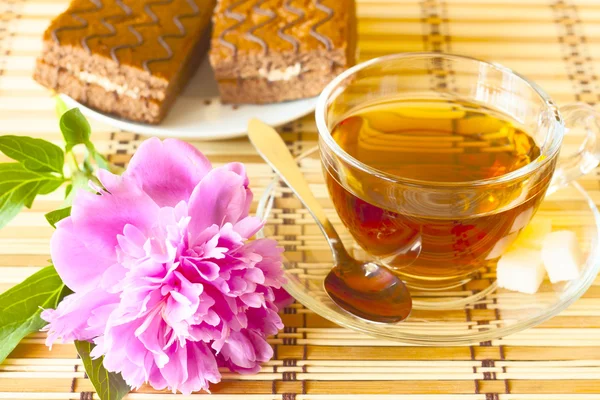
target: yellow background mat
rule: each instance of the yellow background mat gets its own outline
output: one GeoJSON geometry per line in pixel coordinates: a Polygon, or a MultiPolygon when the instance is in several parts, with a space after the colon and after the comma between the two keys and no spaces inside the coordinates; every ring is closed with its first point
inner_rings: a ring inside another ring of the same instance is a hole
{"type": "MultiPolygon", "coordinates": [[[[373,339],[335,326],[297,304],[284,311],[285,330],[270,340],[276,350],[276,358],[265,365],[259,375],[245,376],[224,373],[222,383],[212,386],[214,398],[224,400],[372,400],[569,400],[600,399],[600,279],[582,298],[558,316],[536,328],[476,346],[446,347],[410,346],[373,339]]],[[[600,98],[600,0],[559,1],[539,0],[359,0],[358,8],[361,60],[390,53],[409,51],[444,51],[500,62],[539,83],[560,105],[577,100],[595,104],[600,98]]],[[[59,143],[61,139],[50,93],[30,79],[36,55],[41,51],[41,35],[51,18],[67,6],[63,0],[0,0],[0,134],[31,135],[59,143]]],[[[93,390],[72,345],[55,345],[51,353],[45,346],[43,333],[27,337],[0,368],[0,399],[90,399],[93,390]]],[[[43,214],[61,206],[62,192],[38,198],[31,210],[26,210],[0,232],[0,291],[4,291],[48,263],[49,239],[53,230],[46,222],[43,214]]],[[[217,165],[234,160],[246,162],[256,200],[274,175],[261,161],[245,138],[226,142],[193,143],[217,165]]],[[[126,163],[143,138],[92,122],[94,143],[113,163],[126,163]]],[[[315,145],[316,133],[312,116],[285,126],[282,131],[292,150],[298,154],[315,145]]],[[[600,187],[597,174],[591,174],[580,181],[596,202],[600,204],[600,187]]],[[[133,399],[164,399],[176,397],[145,387],[127,397],[133,399]]],[[[494,319],[493,310],[477,310],[477,318],[494,319]]],[[[462,314],[463,321],[471,321],[471,315],[462,314]]],[[[0,162],[8,161],[0,154],[0,162]]]]}

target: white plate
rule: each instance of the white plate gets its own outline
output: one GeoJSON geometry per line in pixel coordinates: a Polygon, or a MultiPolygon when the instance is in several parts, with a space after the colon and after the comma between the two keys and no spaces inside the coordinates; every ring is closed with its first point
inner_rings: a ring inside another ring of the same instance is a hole
{"type": "Polygon", "coordinates": [[[216,140],[244,136],[246,132],[248,119],[257,118],[272,126],[278,126],[301,117],[314,111],[317,98],[312,98],[273,104],[261,105],[242,105],[236,106],[223,104],[219,101],[217,84],[207,58],[205,58],[198,71],[177,100],[164,121],[159,125],[152,125],[128,121],[117,117],[99,112],[79,103],[66,95],[60,95],[69,107],[79,107],[83,114],[92,119],[102,122],[119,129],[141,134],[163,137],[174,137],[204,140],[216,140]]]}

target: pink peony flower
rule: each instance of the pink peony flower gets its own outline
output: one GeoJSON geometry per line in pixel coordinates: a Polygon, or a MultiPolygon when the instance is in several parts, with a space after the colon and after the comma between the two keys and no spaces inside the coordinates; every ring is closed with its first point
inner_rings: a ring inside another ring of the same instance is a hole
{"type": "Polygon", "coordinates": [[[93,357],[104,356],[104,365],[109,371],[120,372],[129,385],[137,389],[146,381],[157,389],[166,388],[188,394],[220,381],[219,366],[241,373],[257,372],[261,363],[269,360],[274,353],[265,338],[278,332],[283,326],[275,305],[276,293],[283,281],[280,257],[282,251],[270,238],[247,242],[263,225],[259,219],[248,216],[252,196],[244,166],[236,162],[213,169],[207,159],[192,146],[181,141],[150,139],[141,145],[122,177],[102,170],[97,174],[104,188],[97,195],[80,190],[73,204],[71,216],[59,223],[51,241],[51,253],[56,269],[65,283],[74,293],[63,300],[55,310],[45,310],[41,316],[47,321],[48,345],[60,338],[64,341],[86,340],[95,342],[93,357]]]}

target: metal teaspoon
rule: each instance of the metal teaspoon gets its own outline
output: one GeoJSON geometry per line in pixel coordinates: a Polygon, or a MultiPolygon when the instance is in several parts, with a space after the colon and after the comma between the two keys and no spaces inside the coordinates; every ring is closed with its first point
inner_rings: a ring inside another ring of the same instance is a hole
{"type": "Polygon", "coordinates": [[[324,288],[332,300],[345,311],[363,319],[380,323],[394,323],[408,318],[412,308],[412,300],[409,292],[404,283],[386,267],[373,262],[360,262],[348,254],[338,234],[327,217],[322,207],[312,193],[303,175],[280,135],[271,127],[256,119],[251,119],[248,126],[248,134],[250,141],[258,152],[296,195],[311,214],[326,237],[333,254],[334,266],[324,280],[324,288]]]}

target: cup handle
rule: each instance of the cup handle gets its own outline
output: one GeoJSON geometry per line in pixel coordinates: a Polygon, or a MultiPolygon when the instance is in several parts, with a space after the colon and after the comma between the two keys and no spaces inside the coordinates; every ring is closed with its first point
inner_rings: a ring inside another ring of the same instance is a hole
{"type": "Polygon", "coordinates": [[[583,141],[578,150],[573,154],[562,157],[559,161],[553,176],[549,192],[553,192],[563,186],[590,172],[596,168],[600,161],[600,113],[590,106],[584,103],[573,103],[561,107],[560,111],[563,117],[567,135],[569,130],[578,127],[584,128],[586,133],[583,141]]]}

